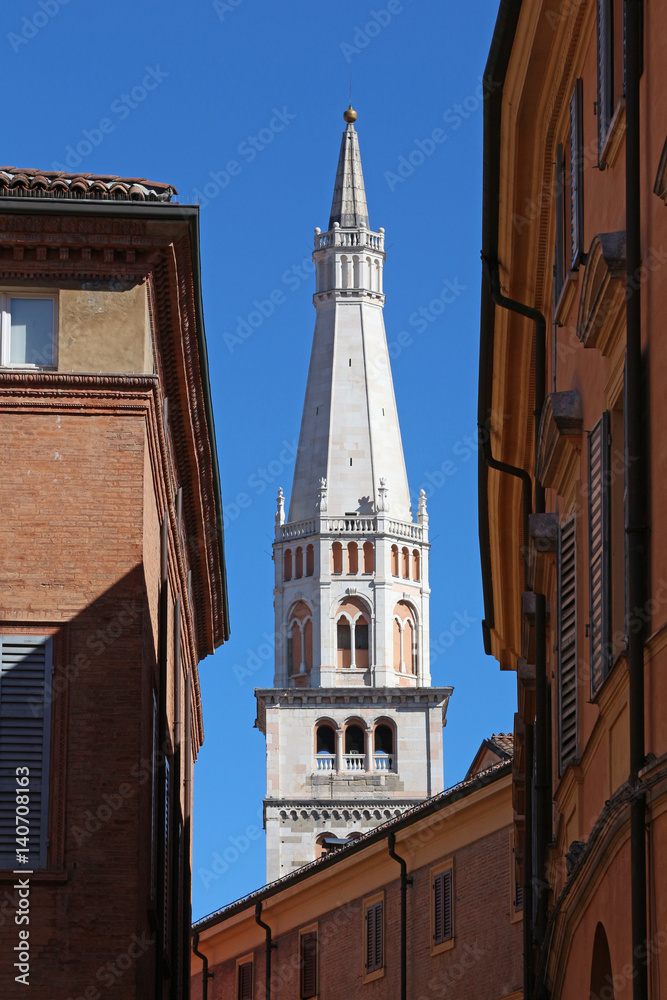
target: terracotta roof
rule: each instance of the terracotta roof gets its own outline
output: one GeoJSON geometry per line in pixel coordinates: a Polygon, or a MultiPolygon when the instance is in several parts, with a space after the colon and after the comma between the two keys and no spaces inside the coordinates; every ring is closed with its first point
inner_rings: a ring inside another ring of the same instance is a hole
{"type": "Polygon", "coordinates": [[[26,197],[95,200],[155,202],[169,203],[177,191],[172,185],[151,182],[143,178],[125,178],[112,175],[74,174],[58,171],[43,171],[5,166],[0,168],[0,197],[26,197]]]}
{"type": "Polygon", "coordinates": [[[487,741],[500,751],[503,755],[513,756],[514,748],[514,738],[512,733],[502,733],[495,734],[487,741]]]}
{"type": "Polygon", "coordinates": [[[327,868],[360,851],[368,844],[384,838],[390,831],[400,829],[444,807],[510,773],[510,763],[504,759],[471,776],[467,776],[461,781],[438,794],[406,810],[399,816],[380,824],[337,850],[323,856],[199,919],[192,924],[193,929],[200,929],[226,919],[234,913],[244,910],[259,900],[276,894],[284,888],[299,882],[316,872],[327,868]]]}

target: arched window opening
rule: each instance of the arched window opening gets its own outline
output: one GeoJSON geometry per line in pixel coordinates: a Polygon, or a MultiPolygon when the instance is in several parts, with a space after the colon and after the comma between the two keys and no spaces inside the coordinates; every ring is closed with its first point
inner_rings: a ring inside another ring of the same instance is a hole
{"type": "Polygon", "coordinates": [[[354,724],[349,724],[345,730],[345,755],[363,756],[365,754],[364,739],[364,731],[361,726],[354,724]]]}
{"type": "Polygon", "coordinates": [[[302,634],[298,622],[293,622],[291,629],[291,671],[292,675],[296,675],[301,672],[302,652],[302,634]]]}
{"type": "Polygon", "coordinates": [[[415,549],[412,554],[412,570],[413,568],[412,576],[413,580],[418,581],[420,580],[420,555],[419,551],[415,549]]]}
{"type": "Polygon", "coordinates": [[[332,544],[332,574],[342,574],[342,565],[343,561],[342,556],[342,545],[339,541],[332,544]]]}
{"type": "Polygon", "coordinates": [[[406,672],[416,674],[416,649],[414,624],[410,618],[405,620],[404,632],[403,636],[404,640],[403,661],[406,672]]]}
{"type": "Polygon", "coordinates": [[[314,571],[314,547],[312,544],[308,544],[306,551],[306,576],[309,577],[313,575],[314,571]]]}
{"type": "Polygon", "coordinates": [[[327,262],[328,281],[327,288],[330,289],[334,289],[336,286],[335,275],[335,265],[336,263],[334,254],[331,254],[327,262]]]}
{"type": "Polygon", "coordinates": [[[317,749],[317,753],[324,753],[335,754],[336,735],[333,726],[327,723],[320,723],[317,728],[316,743],[317,749]]]}
{"type": "Polygon", "coordinates": [[[351,574],[358,574],[358,545],[354,542],[348,542],[347,551],[348,573],[351,574]]]}
{"type": "Polygon", "coordinates": [[[397,545],[392,545],[391,552],[391,571],[392,575],[397,577],[399,574],[399,554],[397,545]]]}
{"type": "Polygon", "coordinates": [[[390,755],[394,753],[394,737],[393,728],[389,725],[385,723],[376,725],[374,735],[374,749],[376,753],[384,753],[390,755]]]}
{"type": "Polygon", "coordinates": [[[309,618],[305,623],[303,631],[303,638],[304,648],[303,652],[305,669],[306,673],[310,673],[312,666],[312,650],[313,646],[312,637],[312,622],[309,618]]]}
{"type": "Polygon", "coordinates": [[[316,287],[318,292],[324,290],[324,262],[320,256],[317,263],[316,287]]]}
{"type": "Polygon", "coordinates": [[[363,572],[366,574],[370,574],[374,572],[374,546],[372,541],[366,541],[363,546],[363,572]]]}
{"type": "Polygon", "coordinates": [[[409,579],[410,573],[410,562],[409,551],[407,547],[403,547],[401,554],[402,558],[402,577],[405,579],[409,579]]]}
{"type": "Polygon", "coordinates": [[[317,837],[316,842],[316,860],[331,854],[336,848],[336,842],[338,839],[333,834],[325,833],[317,837]]]}
{"type": "Polygon", "coordinates": [[[353,288],[360,288],[360,263],[358,255],[353,255],[353,288]]]}
{"type": "Polygon", "coordinates": [[[340,618],[337,623],[337,664],[339,668],[349,668],[351,664],[351,631],[349,621],[345,618],[340,618]]]}
{"type": "Polygon", "coordinates": [[[416,675],[418,671],[418,636],[414,610],[406,601],[401,601],[395,606],[393,614],[394,619],[393,634],[394,669],[398,672],[416,675]]]}
{"type": "Polygon", "coordinates": [[[301,547],[297,547],[295,554],[295,579],[300,579],[303,575],[303,550],[301,547]]]}
{"type": "Polygon", "coordinates": [[[613,975],[608,939],[602,923],[598,923],[594,938],[590,986],[590,998],[599,998],[604,996],[606,1000],[614,1000],[613,975]]]}
{"type": "Polygon", "coordinates": [[[375,265],[376,271],[376,280],[375,284],[377,292],[382,292],[382,268],[380,262],[376,261],[375,265]]]}
{"type": "Polygon", "coordinates": [[[284,581],[287,582],[291,580],[292,576],[292,554],[291,549],[286,549],[284,553],[284,581]]]}
{"type": "Polygon", "coordinates": [[[349,597],[340,604],[337,613],[337,662],[339,667],[351,667],[364,670],[368,669],[369,665],[370,631],[370,615],[365,605],[359,598],[349,597]]]}

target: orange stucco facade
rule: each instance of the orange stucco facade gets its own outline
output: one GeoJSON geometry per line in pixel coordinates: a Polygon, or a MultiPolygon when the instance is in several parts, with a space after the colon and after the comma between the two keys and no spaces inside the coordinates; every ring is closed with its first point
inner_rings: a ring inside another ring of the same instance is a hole
{"type": "Polygon", "coordinates": [[[518,702],[514,788],[515,832],[535,901],[527,983],[555,999],[631,996],[639,963],[647,968],[648,997],[667,997],[667,526],[663,483],[667,464],[666,415],[667,207],[663,197],[667,107],[663,73],[667,57],[667,10],[658,3],[643,3],[642,72],[639,85],[641,267],[626,278],[626,111],[622,4],[590,1],[502,3],[487,74],[497,72],[494,106],[487,108],[487,154],[491,134],[497,137],[497,171],[485,189],[486,270],[482,298],[482,403],[491,445],[479,463],[482,477],[480,533],[486,598],[486,645],[502,668],[517,671],[518,702]],[[643,454],[633,455],[627,446],[628,393],[626,369],[626,300],[630,294],[641,297],[642,407],[643,454]],[[626,524],[628,481],[642,476],[646,495],[644,600],[640,607],[628,607],[626,524]],[[632,934],[630,804],[634,796],[646,797],[646,939],[640,954],[632,934]],[[642,635],[644,654],[644,761],[631,775],[628,643],[636,632],[642,635]],[[507,300],[524,304],[544,317],[545,401],[536,400],[536,315],[519,315],[507,300]],[[540,793],[546,796],[544,867],[539,871],[527,839],[534,836],[540,793]],[[547,601],[543,663],[536,648],[535,594],[547,601]],[[531,488],[530,540],[524,537],[521,481],[516,470],[528,472],[531,488]],[[533,747],[547,747],[542,791],[533,747]],[[599,478],[595,449],[599,427],[604,460],[599,478]],[[536,683],[545,685],[545,712],[536,707],[536,683]]]}

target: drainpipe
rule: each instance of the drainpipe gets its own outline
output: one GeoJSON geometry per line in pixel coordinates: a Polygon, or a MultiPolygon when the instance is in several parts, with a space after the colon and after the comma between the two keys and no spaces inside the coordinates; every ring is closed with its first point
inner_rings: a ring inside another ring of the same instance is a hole
{"type": "MultiPolygon", "coordinates": [[[[548,907],[548,886],[545,876],[547,844],[551,838],[551,786],[548,771],[548,739],[546,653],[546,603],[544,595],[535,593],[535,632],[536,710],[533,745],[535,760],[535,810],[536,842],[535,873],[537,888],[537,906],[536,921],[537,943],[541,946],[546,928],[548,907]]],[[[535,513],[543,513],[545,505],[544,489],[538,476],[539,430],[546,392],[546,321],[541,311],[506,296],[501,292],[498,263],[483,256],[487,272],[491,296],[497,305],[532,321],[534,326],[535,372],[534,411],[534,457],[535,513]]],[[[528,573],[529,541],[526,524],[526,503],[524,498],[524,567],[525,589],[528,590],[528,573]]],[[[526,780],[532,770],[532,759],[527,756],[526,780]]]]}
{"type": "Polygon", "coordinates": [[[268,924],[262,921],[261,917],[262,909],[262,902],[261,900],[256,903],[255,910],[255,922],[266,931],[266,940],[265,949],[266,955],[265,978],[265,996],[266,1000],[270,1000],[271,996],[271,955],[272,949],[277,948],[276,944],[272,942],[272,931],[268,924]]]}
{"type": "Polygon", "coordinates": [[[209,971],[208,964],[208,957],[198,950],[199,942],[199,932],[195,930],[193,933],[192,949],[194,954],[201,959],[203,965],[202,974],[202,1000],[207,1000],[208,994],[208,980],[214,978],[214,973],[209,971]]]}
{"type": "Polygon", "coordinates": [[[400,864],[401,870],[401,964],[400,974],[401,978],[401,989],[400,996],[401,1000],[406,1000],[407,996],[407,886],[413,884],[413,878],[407,875],[407,862],[395,852],[395,835],[392,831],[388,836],[388,845],[390,857],[400,864]]]}
{"type": "MultiPolygon", "coordinates": [[[[626,374],[626,453],[634,459],[632,474],[626,473],[627,498],[626,531],[628,548],[627,569],[627,591],[630,616],[646,604],[646,571],[645,538],[646,522],[642,422],[643,381],[642,377],[641,314],[641,289],[636,286],[641,264],[640,107],[640,84],[642,53],[642,0],[625,0],[626,30],[626,277],[627,325],[626,374]]],[[[630,780],[636,787],[630,810],[631,854],[631,911],[633,966],[633,1000],[648,1000],[648,960],[645,954],[647,939],[646,836],[646,795],[640,791],[638,775],[645,759],[644,682],[644,629],[630,627],[628,638],[630,758],[630,780]]]]}

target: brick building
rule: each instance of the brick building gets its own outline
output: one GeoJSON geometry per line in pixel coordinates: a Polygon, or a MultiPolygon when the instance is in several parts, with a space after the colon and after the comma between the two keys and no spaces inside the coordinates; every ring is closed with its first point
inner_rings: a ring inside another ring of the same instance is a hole
{"type": "Polygon", "coordinates": [[[174,188],[141,180],[0,168],[0,307],[1,311],[0,432],[5,458],[1,485],[0,710],[0,956],[4,997],[32,996],[35,1000],[106,997],[177,998],[188,994],[192,769],[203,734],[197,666],[228,634],[221,503],[204,333],[199,270],[198,209],[171,204],[174,188]],[[29,908],[29,924],[14,921],[29,908]]]}
{"type": "Polygon", "coordinates": [[[514,772],[515,835],[525,882],[525,994],[553,998],[667,997],[667,615],[667,527],[664,494],[667,344],[663,320],[667,298],[667,95],[664,85],[667,15],[664,4],[611,0],[565,2],[502,0],[486,71],[483,227],[484,271],[481,318],[479,419],[485,448],[480,456],[480,535],[485,604],[485,648],[518,677],[514,772]]]}
{"type": "Polygon", "coordinates": [[[469,774],[463,782],[354,840],[332,840],[329,853],[194,924],[193,1000],[243,1000],[311,998],[342,1000],[352,997],[423,1000],[501,998],[516,1000],[521,996],[521,896],[517,900],[512,839],[511,766],[504,737],[496,746],[494,737],[477,755],[491,765],[469,774]]]}

